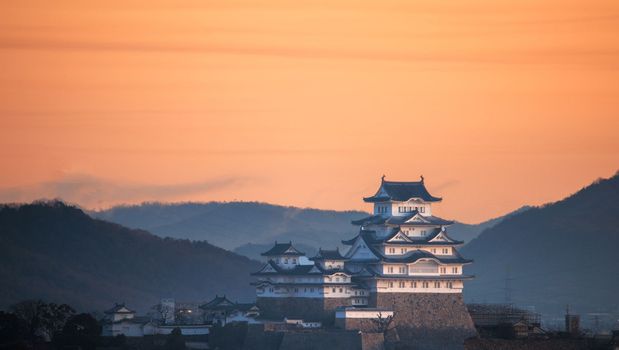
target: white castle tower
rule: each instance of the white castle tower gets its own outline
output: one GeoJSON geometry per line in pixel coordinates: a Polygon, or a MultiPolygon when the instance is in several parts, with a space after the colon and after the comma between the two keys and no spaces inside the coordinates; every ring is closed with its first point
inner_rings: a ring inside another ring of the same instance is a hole
{"type": "Polygon", "coordinates": [[[383,176],[380,186],[375,195],[364,198],[365,202],[373,203],[374,215],[352,222],[361,227],[358,235],[341,243],[351,246],[345,256],[347,269],[360,281],[365,283],[371,294],[382,293],[462,293],[463,281],[472,277],[463,274],[463,266],[472,262],[462,257],[455,248],[463,243],[449,237],[445,228],[454,222],[432,215],[432,203],[442,200],[429,194],[425,186],[423,176],[419,182],[401,182],[385,181],[383,176]]]}
{"type": "Polygon", "coordinates": [[[291,317],[322,321],[326,324],[332,323],[336,309],[349,308],[392,312],[401,338],[416,342],[420,348],[451,348],[476,332],[462,299],[463,282],[474,277],[463,274],[463,267],[472,262],[458,254],[457,247],[463,243],[448,236],[447,227],[454,222],[433,215],[432,204],[443,199],[431,195],[425,187],[424,179],[414,182],[402,182],[386,181],[384,175],[374,196],[364,198],[365,202],[373,204],[373,215],[352,222],[361,227],[355,237],[341,242],[348,247],[344,255],[337,250],[320,250],[312,260],[313,264],[301,265],[302,253],[290,243],[277,243],[268,251],[262,254],[268,261],[255,275],[259,278],[256,283],[257,303],[263,315],[269,318],[291,317]]]}

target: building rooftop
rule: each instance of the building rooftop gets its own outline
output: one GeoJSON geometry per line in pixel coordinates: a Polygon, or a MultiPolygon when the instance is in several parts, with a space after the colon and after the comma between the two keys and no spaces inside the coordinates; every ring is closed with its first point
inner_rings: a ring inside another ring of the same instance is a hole
{"type": "Polygon", "coordinates": [[[446,231],[444,229],[438,228],[432,231],[428,236],[422,237],[409,237],[404,234],[399,236],[406,238],[404,240],[398,241],[393,240],[394,237],[399,235],[401,231],[399,227],[393,227],[391,232],[384,236],[385,237],[378,238],[375,231],[361,229],[359,233],[354,237],[350,239],[340,241],[345,245],[353,245],[360,235],[367,245],[375,245],[387,243],[392,244],[415,245],[458,245],[464,243],[462,241],[455,240],[448,236],[446,231]],[[440,235],[445,239],[432,241],[440,235]]]}
{"type": "Polygon", "coordinates": [[[321,247],[315,256],[309,259],[312,260],[346,260],[346,259],[339,251],[339,247],[334,250],[323,250],[321,247]]]}
{"type": "Polygon", "coordinates": [[[208,302],[200,306],[201,309],[213,309],[223,307],[227,307],[235,305],[235,303],[230,300],[224,295],[220,297],[221,296],[215,295],[217,296],[208,302]]]}
{"type": "Polygon", "coordinates": [[[414,198],[418,198],[428,202],[437,202],[442,200],[441,198],[432,196],[425,187],[423,177],[421,177],[421,181],[415,182],[385,181],[383,176],[379,190],[373,196],[364,198],[365,202],[403,201],[407,201],[414,198]]]}
{"type": "Polygon", "coordinates": [[[135,311],[131,310],[125,306],[125,303],[116,303],[115,306],[110,309],[107,310],[103,313],[108,314],[135,314],[135,311]]]}
{"type": "Polygon", "coordinates": [[[281,255],[296,256],[302,256],[306,254],[298,250],[293,246],[291,242],[285,243],[277,243],[277,240],[273,247],[268,251],[261,254],[263,256],[277,256],[281,255]]]}
{"type": "Polygon", "coordinates": [[[393,225],[410,225],[425,226],[450,225],[454,223],[454,221],[446,220],[436,216],[426,216],[422,215],[417,211],[413,211],[407,215],[401,216],[397,216],[385,217],[381,215],[372,215],[361,219],[350,221],[355,225],[365,226],[370,225],[380,225],[384,224],[393,225]]]}

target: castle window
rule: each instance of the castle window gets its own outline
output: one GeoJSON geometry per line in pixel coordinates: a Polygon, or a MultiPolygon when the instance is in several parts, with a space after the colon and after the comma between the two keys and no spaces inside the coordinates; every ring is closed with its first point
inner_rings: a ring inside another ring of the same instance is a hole
{"type": "Polygon", "coordinates": [[[296,264],[297,260],[296,262],[296,258],[293,258],[292,261],[293,264],[296,264]]]}
{"type": "Polygon", "coordinates": [[[453,287],[453,283],[451,282],[447,282],[447,288],[452,289],[453,287]]]}
{"type": "Polygon", "coordinates": [[[422,236],[425,236],[427,232],[426,230],[422,230],[421,233],[422,236]]]}
{"type": "Polygon", "coordinates": [[[388,282],[388,286],[389,288],[393,288],[393,282],[388,282]]]}
{"type": "Polygon", "coordinates": [[[336,292],[336,288],[332,288],[332,292],[335,293],[336,292]]]}
{"type": "Polygon", "coordinates": [[[422,282],[422,288],[429,288],[429,283],[427,282],[422,282]]]}
{"type": "Polygon", "coordinates": [[[439,288],[441,287],[441,283],[437,281],[435,283],[434,281],[434,286],[435,288],[439,288]]]}
{"type": "Polygon", "coordinates": [[[436,249],[433,248],[432,251],[433,254],[436,254],[436,249]]]}
{"type": "Polygon", "coordinates": [[[298,288],[294,288],[294,291],[295,293],[298,292],[298,288]]]}
{"type": "Polygon", "coordinates": [[[406,253],[406,249],[405,248],[401,248],[401,254],[405,254],[406,253]]]}
{"type": "Polygon", "coordinates": [[[339,282],[340,280],[340,278],[338,277],[336,277],[336,282],[339,282]]]}
{"type": "Polygon", "coordinates": [[[399,288],[404,288],[405,286],[405,282],[399,282],[399,288]]]}
{"type": "Polygon", "coordinates": [[[395,254],[395,248],[388,248],[388,253],[391,254],[395,254]]]}
{"type": "Polygon", "coordinates": [[[405,273],[405,267],[399,267],[399,273],[401,274],[405,273]]]}
{"type": "Polygon", "coordinates": [[[458,267],[453,267],[452,270],[453,273],[456,274],[458,273],[458,267]]]}
{"type": "Polygon", "coordinates": [[[411,287],[413,288],[417,288],[417,282],[415,281],[413,282],[411,282],[411,287]]]}
{"type": "Polygon", "coordinates": [[[288,258],[285,258],[284,263],[287,264],[288,264],[288,258]]]}
{"type": "Polygon", "coordinates": [[[388,267],[388,273],[393,273],[393,267],[388,267]]]}
{"type": "Polygon", "coordinates": [[[310,292],[314,293],[312,292],[314,292],[314,288],[310,288],[310,292]]]}
{"type": "Polygon", "coordinates": [[[440,269],[440,273],[443,274],[447,273],[446,272],[446,267],[441,267],[440,269]]]}

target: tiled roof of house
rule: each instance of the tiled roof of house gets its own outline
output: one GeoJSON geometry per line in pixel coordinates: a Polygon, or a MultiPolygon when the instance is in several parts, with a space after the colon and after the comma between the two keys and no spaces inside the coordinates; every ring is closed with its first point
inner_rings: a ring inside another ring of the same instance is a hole
{"type": "Polygon", "coordinates": [[[441,201],[442,199],[431,195],[426,188],[422,177],[422,180],[417,182],[405,182],[387,181],[383,179],[380,187],[376,194],[370,197],[365,197],[363,201],[370,202],[397,201],[407,201],[413,198],[419,198],[427,202],[434,202],[441,201]]]}
{"type": "Polygon", "coordinates": [[[274,246],[268,251],[261,254],[263,256],[276,256],[280,255],[301,256],[306,254],[298,250],[293,246],[291,242],[285,243],[279,243],[275,242],[274,246]]]}

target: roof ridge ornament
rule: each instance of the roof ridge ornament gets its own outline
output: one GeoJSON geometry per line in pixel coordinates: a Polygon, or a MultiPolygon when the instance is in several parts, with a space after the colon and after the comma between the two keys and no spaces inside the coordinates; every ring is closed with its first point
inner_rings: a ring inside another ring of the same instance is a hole
{"type": "Polygon", "coordinates": [[[422,175],[420,175],[420,182],[423,183],[424,183],[424,176],[422,175]]]}
{"type": "Polygon", "coordinates": [[[385,182],[386,175],[384,173],[381,178],[381,182],[385,182]]]}

